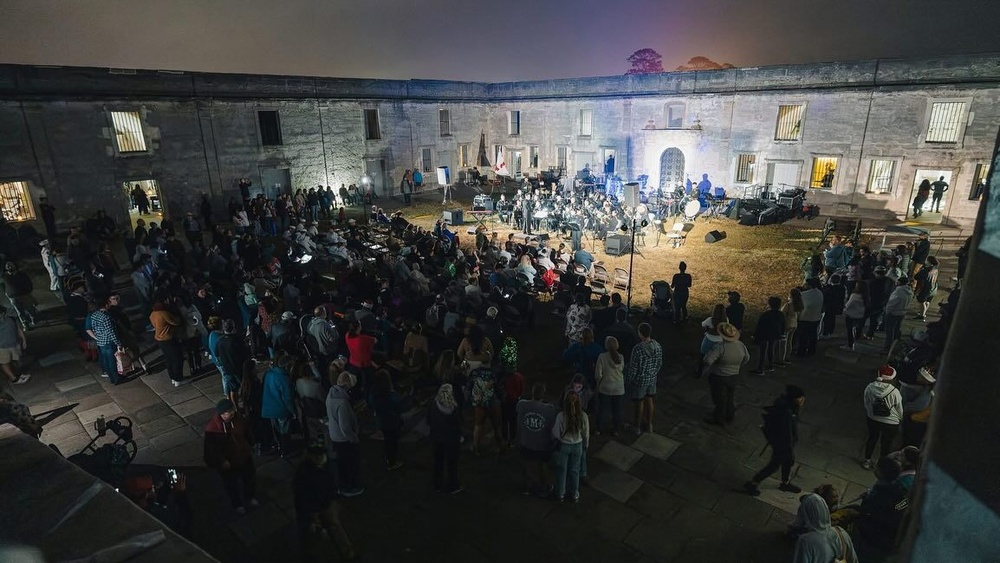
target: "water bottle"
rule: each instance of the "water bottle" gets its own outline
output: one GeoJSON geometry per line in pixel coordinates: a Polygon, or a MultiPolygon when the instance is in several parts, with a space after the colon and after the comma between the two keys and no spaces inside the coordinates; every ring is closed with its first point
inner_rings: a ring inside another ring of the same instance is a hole
{"type": "Polygon", "coordinates": [[[106,420],[104,415],[100,415],[95,422],[95,429],[97,430],[98,434],[103,436],[107,430],[107,425],[106,420]]]}

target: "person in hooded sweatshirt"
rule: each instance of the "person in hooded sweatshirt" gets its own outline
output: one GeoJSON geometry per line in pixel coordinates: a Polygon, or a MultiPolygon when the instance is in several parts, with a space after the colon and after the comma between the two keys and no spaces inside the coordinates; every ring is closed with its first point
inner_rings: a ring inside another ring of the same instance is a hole
{"type": "Polygon", "coordinates": [[[250,426],[244,417],[238,414],[232,400],[222,399],[216,405],[216,415],[209,420],[204,429],[204,461],[206,466],[217,470],[222,478],[233,507],[239,513],[243,515],[246,511],[245,505],[258,506],[258,502],[255,498],[256,487],[255,470],[252,451],[253,437],[250,426]]]}
{"type": "Polygon", "coordinates": [[[788,384],[784,393],[775,400],[772,406],[767,408],[764,417],[763,431],[772,451],[771,459],[744,487],[751,496],[759,496],[759,484],[780,468],[781,476],[780,490],[793,493],[801,492],[800,488],[790,483],[791,470],[795,462],[794,449],[798,439],[798,416],[801,408],[805,401],[805,393],[800,387],[788,384]]]}
{"type": "Polygon", "coordinates": [[[462,416],[455,399],[452,385],[447,383],[440,386],[434,400],[427,405],[426,421],[430,429],[429,436],[433,444],[434,484],[435,491],[456,494],[465,489],[459,483],[457,469],[462,427],[462,416]],[[445,482],[445,469],[447,469],[447,486],[445,482]]]}
{"type": "Polygon", "coordinates": [[[862,464],[865,469],[872,469],[874,465],[872,459],[876,443],[880,443],[880,458],[885,457],[894,451],[893,446],[903,415],[902,397],[899,391],[892,383],[896,376],[896,371],[892,366],[884,365],[878,369],[876,380],[869,384],[863,392],[863,402],[867,417],[867,436],[862,464]]]}
{"type": "Polygon", "coordinates": [[[279,455],[284,456],[289,453],[291,421],[295,417],[296,409],[294,401],[294,394],[289,369],[292,360],[290,356],[280,352],[273,362],[273,366],[265,372],[263,379],[263,392],[261,410],[261,418],[269,420],[278,440],[277,447],[279,455]]]}
{"type": "Polygon", "coordinates": [[[817,494],[811,493],[801,497],[796,519],[795,527],[807,530],[797,538],[792,563],[826,563],[843,560],[849,563],[857,563],[858,559],[850,536],[844,529],[831,525],[830,513],[826,501],[817,494]]]}
{"type": "Polygon", "coordinates": [[[336,457],[336,465],[340,483],[340,494],[346,497],[357,496],[364,493],[365,489],[360,483],[359,427],[357,418],[350,400],[350,391],[357,383],[357,376],[347,371],[342,371],[337,375],[338,366],[334,363],[330,368],[330,380],[336,375],[336,384],[331,387],[326,399],[327,422],[330,440],[329,444],[336,457]]]}

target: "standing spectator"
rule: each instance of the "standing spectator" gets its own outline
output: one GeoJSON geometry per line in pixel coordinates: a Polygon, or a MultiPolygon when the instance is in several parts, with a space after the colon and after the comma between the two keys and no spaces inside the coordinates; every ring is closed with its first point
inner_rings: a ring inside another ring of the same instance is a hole
{"type": "Polygon", "coordinates": [[[108,312],[110,305],[110,299],[102,296],[97,307],[90,317],[91,328],[88,333],[98,346],[98,361],[102,371],[102,377],[109,378],[112,384],[117,385],[122,382],[117,369],[116,352],[121,345],[121,341],[118,336],[115,322],[113,318],[108,312]]]}
{"type": "Polygon", "coordinates": [[[24,384],[30,380],[31,375],[26,373],[18,373],[18,363],[23,349],[27,347],[26,337],[20,325],[9,314],[9,309],[0,306],[0,367],[12,384],[24,384]]]}
{"type": "Polygon", "coordinates": [[[584,329],[588,328],[592,320],[592,311],[587,299],[583,295],[576,294],[574,297],[574,303],[567,308],[566,316],[565,335],[571,344],[582,339],[584,329]]]}
{"type": "Polygon", "coordinates": [[[33,284],[29,275],[19,269],[16,263],[12,261],[7,261],[4,267],[4,273],[0,281],[3,285],[5,294],[25,329],[29,330],[34,327],[37,314],[36,307],[36,301],[33,295],[33,284]]]}
{"type": "Polygon", "coordinates": [[[532,385],[530,399],[522,399],[517,403],[516,410],[522,468],[525,479],[525,495],[546,496],[552,492],[552,486],[548,483],[546,467],[553,451],[552,429],[558,410],[554,405],[544,402],[545,383],[537,382],[532,385]]]}
{"type": "Polygon", "coordinates": [[[912,280],[918,268],[923,266],[927,259],[931,250],[931,244],[929,240],[929,235],[925,232],[921,232],[918,236],[917,241],[913,244],[913,248],[907,270],[907,277],[912,280]]]}
{"type": "Polygon", "coordinates": [[[199,214],[202,220],[202,223],[205,228],[211,230],[213,227],[213,215],[211,203],[207,194],[203,193],[199,204],[199,214]]]}
{"type": "Polygon", "coordinates": [[[844,268],[848,265],[851,255],[851,250],[845,245],[841,236],[835,235],[831,241],[829,247],[824,253],[825,270],[828,275],[831,275],[837,271],[844,268]]]}
{"type": "MultiPolygon", "coordinates": [[[[502,370],[504,374],[500,382],[501,392],[501,430],[502,438],[506,447],[510,447],[514,445],[518,430],[517,407],[524,393],[524,375],[516,371],[516,361],[514,366],[504,366],[502,370]]],[[[510,338],[510,342],[517,342],[510,338]]]]}
{"type": "Polygon", "coordinates": [[[445,383],[440,386],[434,400],[428,404],[426,415],[430,438],[433,446],[433,485],[436,492],[446,491],[450,494],[457,494],[465,489],[459,484],[458,473],[458,458],[462,434],[462,423],[461,410],[457,405],[451,384],[445,383]],[[445,471],[447,471],[447,485],[445,481],[445,471]]]}
{"type": "Polygon", "coordinates": [[[864,458],[862,464],[865,469],[870,469],[874,467],[872,457],[876,444],[880,443],[880,457],[884,457],[893,451],[892,447],[902,419],[903,411],[901,393],[892,383],[896,376],[896,370],[890,366],[886,365],[879,368],[876,379],[865,388],[863,396],[863,402],[867,417],[867,438],[865,444],[864,458]]]}
{"type": "Polygon", "coordinates": [[[217,470],[222,478],[233,507],[239,514],[246,514],[246,504],[253,506],[260,505],[255,498],[256,490],[256,471],[253,459],[253,435],[245,418],[237,412],[234,403],[227,399],[221,399],[216,406],[216,415],[211,418],[205,426],[204,459],[206,466],[217,470]]]}
{"type": "Polygon", "coordinates": [[[348,363],[347,368],[361,383],[361,388],[366,393],[370,386],[376,365],[373,359],[374,348],[378,341],[375,337],[361,332],[361,324],[357,321],[351,321],[348,326],[348,331],[345,337],[345,342],[348,349],[348,363]]]}
{"type": "Polygon", "coordinates": [[[720,303],[714,306],[712,315],[704,320],[701,325],[704,331],[703,338],[699,350],[700,355],[698,364],[695,370],[695,377],[700,376],[703,367],[704,357],[712,347],[722,342],[722,339],[718,332],[717,328],[720,324],[728,322],[724,305],[720,303]]]}
{"type": "Polygon", "coordinates": [[[726,317],[732,325],[742,332],[743,329],[743,322],[745,314],[745,305],[741,301],[741,294],[736,291],[728,291],[727,296],[728,304],[725,308],[726,317]]]}
{"type": "Polygon", "coordinates": [[[823,302],[823,309],[821,338],[828,338],[832,336],[836,328],[837,317],[843,313],[846,296],[846,292],[842,277],[838,274],[834,274],[830,276],[827,284],[822,288],[823,302]]]}
{"type": "Polygon", "coordinates": [[[614,336],[608,336],[605,340],[605,351],[598,357],[595,368],[595,379],[599,405],[596,423],[595,435],[599,435],[609,415],[612,420],[612,435],[617,437],[622,423],[622,417],[623,401],[625,393],[624,374],[625,359],[619,351],[619,342],[614,336]]]}
{"type": "Polygon", "coordinates": [[[625,378],[626,395],[633,401],[635,408],[634,423],[637,432],[653,432],[654,403],[657,387],[657,378],[663,362],[662,349],[659,343],[651,338],[651,326],[647,323],[641,323],[638,328],[639,342],[633,349],[627,367],[625,378]]]}
{"type": "Polygon", "coordinates": [[[796,521],[804,532],[796,540],[792,563],[823,563],[832,561],[857,562],[858,558],[849,533],[838,526],[832,525],[829,506],[824,498],[811,492],[801,498],[796,521]]]}
{"type": "Polygon", "coordinates": [[[901,324],[913,295],[912,289],[910,287],[908,278],[904,276],[899,278],[895,288],[889,296],[885,309],[885,338],[884,351],[888,352],[896,340],[900,338],[901,324]]]}
{"type": "Polygon", "coordinates": [[[798,341],[797,356],[811,356],[816,354],[818,337],[819,324],[823,317],[824,303],[824,296],[820,288],[820,279],[812,278],[807,281],[805,290],[801,292],[802,303],[803,307],[798,317],[798,327],[796,335],[798,341]]]}
{"type": "Polygon", "coordinates": [[[55,215],[55,207],[50,204],[48,199],[45,195],[39,198],[39,207],[46,233],[47,238],[51,240],[57,236],[57,229],[55,215]]]}
{"type": "Polygon", "coordinates": [[[139,340],[132,326],[132,322],[128,315],[120,305],[120,295],[117,293],[112,293],[108,299],[108,306],[106,311],[111,317],[115,323],[115,331],[119,341],[121,348],[128,351],[133,359],[139,363],[143,373],[148,372],[148,367],[142,356],[139,340]]]}
{"type": "Polygon", "coordinates": [[[50,291],[60,291],[60,281],[63,274],[59,274],[60,267],[56,259],[56,254],[52,249],[49,240],[47,239],[39,242],[40,250],[40,257],[50,279],[50,291]]]}
{"type": "Polygon", "coordinates": [[[926,320],[927,311],[931,302],[936,294],[938,287],[938,279],[939,275],[938,264],[938,260],[933,255],[926,258],[925,265],[917,271],[914,277],[916,288],[915,294],[917,301],[922,307],[921,312],[917,314],[914,318],[918,320],[926,320]]]}
{"type": "Polygon", "coordinates": [[[781,310],[781,298],[772,295],[767,301],[767,310],[759,316],[754,335],[754,339],[757,344],[759,357],[757,368],[753,373],[763,375],[765,370],[774,371],[776,349],[779,339],[785,336],[785,315],[781,310]]]}
{"type": "Polygon", "coordinates": [[[886,277],[887,269],[885,266],[876,266],[874,270],[874,278],[867,281],[869,300],[869,307],[866,313],[866,320],[868,324],[866,336],[867,341],[873,338],[882,321],[884,312],[890,295],[893,289],[893,283],[890,279],[886,277]]]}
{"type": "Polygon", "coordinates": [[[590,327],[582,329],[580,341],[572,341],[563,354],[563,358],[571,363],[574,373],[583,374],[590,389],[596,390],[595,367],[598,358],[604,350],[602,346],[594,341],[594,334],[590,327]]]}
{"type": "Polygon", "coordinates": [[[213,349],[210,340],[210,353],[215,359],[222,377],[223,394],[235,403],[238,392],[242,384],[244,366],[250,358],[250,353],[243,338],[237,332],[236,322],[232,319],[227,319],[222,322],[222,335],[218,338],[213,349]]]}
{"type": "Polygon", "coordinates": [[[687,264],[682,261],[679,265],[679,272],[673,276],[671,284],[673,290],[674,322],[676,323],[685,322],[688,318],[687,304],[689,299],[689,292],[692,285],[692,276],[686,272],[687,264]]]}
{"type": "Polygon", "coordinates": [[[345,560],[352,561],[356,559],[357,555],[342,525],[337,504],[335,499],[336,485],[331,473],[327,468],[328,462],[325,448],[317,445],[308,447],[304,460],[300,464],[295,474],[293,484],[295,512],[302,544],[305,544],[309,530],[317,523],[325,530],[345,560]]]}
{"type": "Polygon", "coordinates": [[[794,448],[798,439],[798,416],[805,399],[804,390],[794,385],[787,385],[784,394],[777,398],[772,406],[765,408],[763,432],[772,452],[770,461],[743,486],[752,497],[760,495],[759,484],[781,467],[781,482],[778,489],[795,494],[801,492],[800,488],[790,483],[791,470],[794,464],[794,448]]]}
{"type": "Polygon", "coordinates": [[[841,347],[841,349],[848,350],[854,350],[855,342],[861,335],[861,330],[863,326],[865,315],[868,308],[868,296],[866,292],[867,286],[864,282],[859,280],[854,283],[854,287],[844,307],[844,312],[847,336],[847,344],[841,347]]]}
{"type": "Polygon", "coordinates": [[[198,219],[195,216],[194,212],[189,211],[182,222],[182,226],[185,233],[185,238],[188,240],[190,247],[195,248],[195,243],[203,244],[202,231],[202,226],[198,219]]]}
{"type": "Polygon", "coordinates": [[[469,327],[467,336],[462,339],[456,352],[457,357],[459,361],[468,363],[471,370],[483,365],[490,366],[495,355],[494,346],[490,339],[484,336],[482,328],[478,325],[473,325],[469,327]]]}
{"type": "Polygon", "coordinates": [[[294,395],[289,370],[291,358],[283,352],[279,352],[269,369],[263,375],[263,393],[261,409],[261,417],[270,421],[273,434],[276,438],[277,453],[284,458],[289,453],[290,425],[296,411],[293,395],[294,395]]]}
{"type": "MultiPolygon", "coordinates": [[[[360,483],[359,427],[356,415],[349,398],[350,391],[357,383],[357,376],[347,371],[339,373],[336,383],[330,390],[326,400],[326,408],[330,441],[333,451],[337,454],[336,463],[340,481],[340,494],[346,497],[354,497],[364,493],[365,489],[360,483]]],[[[333,373],[333,365],[330,372],[333,373]]]]}
{"type": "Polygon", "coordinates": [[[375,373],[373,387],[370,400],[379,431],[383,433],[383,444],[386,466],[389,472],[403,467],[403,463],[398,460],[398,448],[403,426],[402,411],[402,404],[399,396],[392,388],[392,381],[388,371],[381,369],[375,373]]]}
{"type": "Polygon", "coordinates": [[[556,476],[555,496],[560,501],[564,501],[568,495],[574,502],[578,502],[580,497],[579,489],[581,468],[586,450],[589,444],[589,421],[581,406],[579,398],[575,393],[570,393],[564,402],[563,410],[556,417],[552,430],[552,436],[557,442],[558,447],[555,454],[556,476]]]}
{"type": "Polygon", "coordinates": [[[184,382],[183,369],[183,351],[178,335],[180,321],[175,314],[168,310],[166,305],[161,301],[153,304],[149,320],[154,329],[154,338],[161,350],[166,366],[167,373],[176,388],[184,382]]]}
{"type": "Polygon", "coordinates": [[[501,416],[501,406],[497,393],[495,375],[487,362],[484,366],[474,368],[469,372],[470,402],[474,409],[475,417],[473,431],[472,448],[473,452],[481,455],[483,451],[480,445],[483,432],[483,427],[488,419],[492,428],[496,445],[499,453],[504,447],[501,436],[500,420],[501,416]]]}
{"type": "Polygon", "coordinates": [[[928,178],[924,178],[918,186],[916,194],[912,202],[913,213],[913,217],[919,217],[923,212],[922,208],[930,195],[931,189],[931,184],[928,178]]]}
{"type": "Polygon", "coordinates": [[[740,340],[740,333],[731,323],[722,323],[717,328],[723,342],[713,347],[706,355],[704,363],[703,372],[708,374],[712,397],[715,407],[713,415],[704,419],[707,423],[722,426],[733,421],[735,410],[734,394],[737,378],[743,365],[749,361],[750,356],[746,347],[740,340]]]}
{"type": "Polygon", "coordinates": [[[944,193],[948,191],[949,187],[948,183],[944,181],[946,177],[942,176],[936,181],[931,183],[930,185],[932,192],[932,202],[931,206],[934,213],[940,213],[940,206],[944,193]]]}

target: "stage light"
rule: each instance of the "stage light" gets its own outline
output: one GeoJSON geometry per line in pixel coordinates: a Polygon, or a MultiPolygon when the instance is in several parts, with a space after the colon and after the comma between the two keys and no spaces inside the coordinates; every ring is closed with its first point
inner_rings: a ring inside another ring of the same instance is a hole
{"type": "Polygon", "coordinates": [[[629,228],[627,225],[623,224],[620,228],[620,229],[623,233],[628,232],[629,228]]]}

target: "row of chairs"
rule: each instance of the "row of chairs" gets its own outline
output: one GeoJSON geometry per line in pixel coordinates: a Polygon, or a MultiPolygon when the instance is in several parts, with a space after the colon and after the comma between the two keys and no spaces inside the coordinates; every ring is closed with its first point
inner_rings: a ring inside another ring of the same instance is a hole
{"type": "Polygon", "coordinates": [[[603,264],[599,263],[593,263],[590,273],[582,265],[576,265],[576,273],[589,278],[590,285],[593,292],[600,295],[607,294],[617,290],[627,291],[631,282],[629,272],[622,268],[614,268],[611,274],[603,264]]]}

